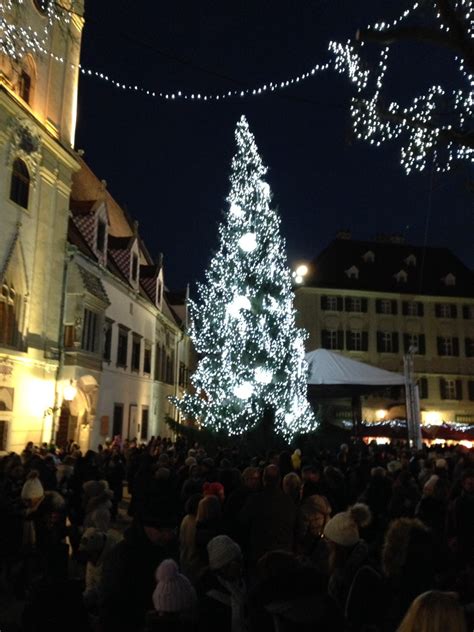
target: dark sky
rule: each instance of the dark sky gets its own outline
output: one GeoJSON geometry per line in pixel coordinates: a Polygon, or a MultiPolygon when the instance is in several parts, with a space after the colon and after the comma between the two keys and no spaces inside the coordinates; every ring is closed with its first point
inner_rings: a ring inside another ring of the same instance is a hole
{"type": "MultiPolygon", "coordinates": [[[[347,77],[330,73],[310,79],[299,86],[270,95],[215,103],[174,101],[166,102],[119,90],[99,80],[81,76],[76,147],[85,149],[85,158],[99,177],[107,180],[110,192],[140,223],[140,231],[152,255],[164,252],[167,285],[176,289],[201,277],[217,244],[217,225],[226,206],[230,162],[234,149],[234,125],[243,112],[248,119],[269,172],[268,179],[281,214],[290,263],[315,256],[342,227],[351,229],[355,237],[367,239],[378,233],[404,233],[408,242],[423,244],[428,217],[428,244],[451,247],[469,266],[474,267],[474,196],[465,187],[469,174],[466,166],[450,173],[432,176],[431,171],[406,176],[399,162],[400,145],[395,142],[377,149],[352,138],[348,109],[351,90],[347,77]]],[[[124,82],[142,85],[152,90],[213,92],[286,79],[330,58],[326,46],[330,39],[345,41],[360,27],[381,19],[391,19],[410,5],[408,1],[381,3],[374,0],[201,0],[87,0],[82,63],[124,82]]],[[[405,102],[434,82],[446,82],[455,76],[449,57],[437,59],[438,52],[422,45],[395,49],[397,61],[387,79],[387,90],[405,102]]]]}

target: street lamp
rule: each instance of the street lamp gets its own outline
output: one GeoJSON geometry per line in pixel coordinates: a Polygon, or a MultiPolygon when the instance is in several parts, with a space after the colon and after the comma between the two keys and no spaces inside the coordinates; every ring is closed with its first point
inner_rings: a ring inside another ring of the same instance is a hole
{"type": "Polygon", "coordinates": [[[73,380],[71,379],[69,383],[64,387],[63,392],[63,397],[64,401],[69,402],[73,401],[76,396],[77,392],[77,388],[73,385],[73,380]]]}
{"type": "Polygon", "coordinates": [[[297,267],[292,273],[293,280],[295,284],[300,285],[304,282],[305,278],[309,271],[308,266],[305,264],[301,264],[297,266],[297,267]]]}

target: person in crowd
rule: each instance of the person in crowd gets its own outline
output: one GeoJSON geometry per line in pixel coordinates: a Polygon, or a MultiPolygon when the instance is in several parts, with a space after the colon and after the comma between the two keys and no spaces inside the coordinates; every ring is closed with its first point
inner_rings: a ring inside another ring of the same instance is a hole
{"type": "Polygon", "coordinates": [[[391,523],[386,534],[382,552],[382,566],[387,585],[387,601],[384,614],[385,622],[385,629],[392,631],[396,629],[414,598],[420,594],[435,587],[434,582],[435,552],[431,532],[419,519],[399,518],[391,523]]]}
{"type": "Polygon", "coordinates": [[[344,611],[346,600],[354,578],[359,568],[368,562],[368,547],[365,541],[360,537],[360,529],[369,525],[371,518],[370,509],[362,503],[357,503],[344,512],[338,513],[328,521],[324,528],[324,535],[329,544],[329,576],[328,593],[340,608],[344,611]]]}
{"type": "MultiPolygon", "coordinates": [[[[116,520],[118,513],[118,508],[123,496],[123,486],[125,478],[125,468],[123,464],[123,461],[117,449],[107,454],[103,457],[102,472],[103,476],[112,492],[112,505],[111,512],[113,520],[116,520]]],[[[105,449],[103,453],[107,453],[105,449]]]]}
{"type": "Polygon", "coordinates": [[[214,481],[216,482],[204,482],[202,492],[204,497],[209,496],[215,496],[223,505],[225,498],[225,493],[224,486],[220,482],[214,481]]]}
{"type": "Polygon", "coordinates": [[[474,530],[472,526],[474,523],[474,469],[469,469],[464,471],[461,481],[462,487],[461,494],[452,502],[448,512],[448,523],[447,528],[448,532],[449,544],[459,561],[470,560],[470,564],[474,567],[474,530]]]}
{"type": "Polygon", "coordinates": [[[179,572],[178,564],[172,559],[165,559],[159,566],[156,572],[156,578],[157,584],[152,596],[154,610],[146,615],[145,632],[193,632],[196,628],[197,606],[197,598],[196,591],[187,577],[179,572]]]}
{"type": "Polygon", "coordinates": [[[239,515],[240,523],[247,529],[249,540],[248,561],[249,565],[254,567],[259,559],[266,553],[273,550],[283,550],[292,551],[294,543],[294,536],[296,521],[296,507],[292,499],[280,489],[280,473],[277,465],[269,465],[263,470],[263,490],[251,495],[247,500],[239,515]]]}
{"type": "Polygon", "coordinates": [[[326,542],[323,537],[324,529],[330,518],[332,510],[327,499],[322,496],[314,495],[306,498],[302,501],[298,513],[296,535],[297,540],[296,549],[300,554],[309,564],[317,569],[322,574],[327,576],[329,571],[328,565],[329,555],[329,550],[326,542]]]}
{"type": "Polygon", "coordinates": [[[467,632],[467,627],[464,613],[456,594],[448,592],[444,592],[433,590],[424,593],[420,595],[414,600],[399,627],[397,632],[467,632]]]}
{"type": "Polygon", "coordinates": [[[198,507],[202,498],[202,494],[195,494],[188,499],[185,506],[186,514],[181,523],[179,533],[180,557],[180,564],[182,571],[191,581],[194,585],[202,569],[201,556],[196,543],[196,526],[198,507]]]}
{"type": "Polygon", "coordinates": [[[399,468],[392,489],[392,497],[388,506],[388,513],[391,518],[408,517],[413,517],[420,498],[420,492],[410,472],[406,469],[399,468]]]}
{"type": "Polygon", "coordinates": [[[296,448],[292,454],[291,456],[292,466],[294,471],[299,474],[301,470],[302,460],[302,453],[300,449],[296,448]]]}
{"type": "Polygon", "coordinates": [[[164,559],[177,559],[178,554],[176,538],[177,516],[168,510],[166,506],[153,506],[145,509],[143,515],[136,518],[133,524],[124,534],[124,539],[113,548],[104,560],[99,598],[100,622],[104,632],[114,632],[121,629],[131,632],[139,631],[143,627],[146,613],[152,606],[151,600],[155,584],[155,570],[164,559]],[[125,603],[124,608],[118,606],[125,603]]]}
{"type": "Polygon", "coordinates": [[[431,529],[434,539],[435,545],[438,551],[443,548],[446,541],[446,529],[448,502],[450,487],[448,480],[437,475],[433,474],[424,485],[422,496],[415,510],[415,516],[431,529]]]}
{"type": "Polygon", "coordinates": [[[221,504],[217,496],[213,495],[203,496],[199,503],[197,511],[195,531],[195,537],[196,551],[199,556],[202,571],[208,565],[207,553],[207,546],[210,540],[223,532],[223,526],[222,509],[221,504]]]}
{"type": "Polygon", "coordinates": [[[100,590],[104,560],[113,548],[121,540],[118,532],[109,529],[106,523],[100,524],[102,528],[92,527],[87,528],[82,536],[79,547],[79,551],[82,555],[86,562],[85,589],[83,594],[84,602],[88,610],[94,610],[99,606],[100,590]]]}
{"type": "Polygon", "coordinates": [[[83,497],[84,519],[83,523],[85,528],[92,526],[92,515],[96,510],[101,509],[106,510],[110,512],[112,508],[112,501],[113,493],[109,488],[107,481],[103,480],[90,480],[83,484],[83,497]]]}
{"type": "Polygon", "coordinates": [[[289,496],[293,501],[296,507],[298,507],[300,503],[301,495],[301,489],[302,485],[300,477],[294,472],[290,472],[284,476],[283,480],[282,485],[283,492],[289,496]]]}
{"type": "Polygon", "coordinates": [[[244,579],[244,569],[241,549],[232,539],[225,535],[219,535],[212,539],[207,546],[209,565],[209,571],[198,581],[197,590],[199,605],[199,624],[198,628],[200,632],[218,632],[222,631],[235,632],[248,632],[247,591],[246,583],[244,579]]]}

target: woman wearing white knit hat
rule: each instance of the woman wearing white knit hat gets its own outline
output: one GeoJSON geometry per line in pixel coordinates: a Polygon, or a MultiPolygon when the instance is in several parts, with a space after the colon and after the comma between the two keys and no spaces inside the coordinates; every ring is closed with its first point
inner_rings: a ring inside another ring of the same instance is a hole
{"type": "Polygon", "coordinates": [[[328,521],[324,529],[324,536],[330,545],[330,557],[329,561],[330,575],[328,587],[328,592],[340,607],[344,608],[351,585],[357,571],[366,563],[368,555],[368,548],[366,542],[360,538],[360,529],[368,525],[372,519],[369,507],[362,503],[357,503],[346,511],[338,513],[328,521]]]}
{"type": "Polygon", "coordinates": [[[173,630],[177,632],[193,630],[196,616],[197,596],[194,588],[186,576],[180,573],[178,566],[174,560],[166,559],[159,566],[156,572],[157,585],[152,597],[155,612],[151,613],[147,616],[146,632],[165,631],[173,630]]]}

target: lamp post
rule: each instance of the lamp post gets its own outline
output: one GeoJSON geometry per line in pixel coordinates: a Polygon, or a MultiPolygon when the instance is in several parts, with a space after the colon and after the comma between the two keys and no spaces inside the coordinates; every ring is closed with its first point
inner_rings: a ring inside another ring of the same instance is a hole
{"type": "Polygon", "coordinates": [[[411,345],[404,357],[405,390],[406,398],[407,427],[409,444],[419,449],[422,447],[420,420],[419,394],[418,387],[415,383],[414,374],[414,356],[418,349],[411,345]]]}

